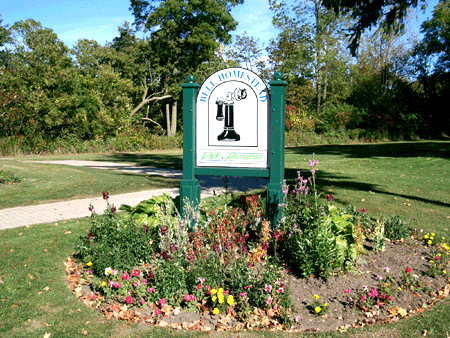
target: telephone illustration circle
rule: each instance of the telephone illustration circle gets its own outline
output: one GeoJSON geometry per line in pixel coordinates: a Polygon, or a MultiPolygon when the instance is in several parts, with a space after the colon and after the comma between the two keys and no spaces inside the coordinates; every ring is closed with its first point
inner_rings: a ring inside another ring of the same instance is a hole
{"type": "Polygon", "coordinates": [[[219,96],[216,100],[217,110],[216,120],[220,121],[224,121],[224,129],[222,133],[217,136],[218,141],[240,141],[240,136],[234,129],[234,102],[244,100],[247,96],[247,89],[236,88],[233,92],[227,92],[225,98],[219,96]]]}

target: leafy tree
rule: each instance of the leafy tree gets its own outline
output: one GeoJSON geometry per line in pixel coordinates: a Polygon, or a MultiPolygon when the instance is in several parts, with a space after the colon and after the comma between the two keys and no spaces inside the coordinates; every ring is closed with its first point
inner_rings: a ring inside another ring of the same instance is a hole
{"type": "Polygon", "coordinates": [[[441,1],[435,7],[432,18],[422,23],[420,32],[424,34],[423,40],[415,47],[415,54],[418,58],[420,63],[418,65],[422,75],[426,75],[432,73],[441,73],[441,74],[450,72],[450,1],[441,1]]]}
{"type": "Polygon", "coordinates": [[[441,114],[442,107],[446,106],[450,92],[450,2],[447,0],[439,2],[435,7],[432,18],[422,23],[421,27],[421,31],[424,35],[423,40],[414,48],[414,62],[418,76],[423,104],[422,111],[423,136],[429,137],[434,136],[439,136],[443,133],[450,134],[450,119],[447,114],[441,114]]]}
{"type": "Polygon", "coordinates": [[[248,36],[245,31],[243,36],[236,35],[236,40],[227,52],[227,56],[239,66],[251,70],[251,71],[261,73],[261,72],[265,65],[263,61],[261,60],[262,56],[262,47],[260,45],[259,39],[252,37],[248,36]]]}
{"type": "Polygon", "coordinates": [[[310,111],[314,111],[317,119],[323,118],[323,109],[326,105],[335,104],[348,94],[347,78],[349,57],[342,46],[343,28],[346,22],[343,18],[338,19],[333,12],[322,8],[318,0],[311,0],[299,2],[289,9],[284,2],[278,4],[275,0],[271,0],[270,4],[274,14],[273,23],[281,31],[277,38],[272,41],[268,49],[273,68],[287,74],[289,85],[288,84],[286,102],[295,105],[294,101],[306,103],[310,111]],[[302,91],[311,95],[302,99],[298,97],[302,91]],[[298,99],[290,98],[296,95],[298,99]]]}
{"type": "Polygon", "coordinates": [[[169,135],[173,135],[176,131],[177,107],[180,91],[180,85],[185,79],[187,74],[194,73],[199,66],[215,58],[215,53],[221,43],[229,43],[231,39],[230,33],[238,24],[232,17],[230,13],[232,7],[243,2],[243,0],[168,0],[164,1],[150,0],[131,0],[131,6],[135,19],[135,26],[139,29],[150,31],[150,45],[154,55],[152,67],[157,75],[159,86],[158,91],[164,96],[170,95],[166,105],[166,115],[173,114],[169,119],[168,115],[166,120],[171,122],[169,135]]]}
{"type": "Polygon", "coordinates": [[[420,3],[423,10],[426,5],[426,0],[322,0],[322,5],[328,9],[332,8],[337,14],[350,14],[352,18],[356,20],[350,30],[350,42],[349,47],[353,56],[356,56],[362,34],[365,30],[370,29],[379,25],[388,33],[392,32],[397,34],[404,29],[409,10],[417,8],[420,3]]]}

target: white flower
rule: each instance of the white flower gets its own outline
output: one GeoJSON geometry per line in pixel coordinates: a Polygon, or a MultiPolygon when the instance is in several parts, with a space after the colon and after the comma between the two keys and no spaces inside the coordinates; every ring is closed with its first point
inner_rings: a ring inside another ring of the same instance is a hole
{"type": "Polygon", "coordinates": [[[105,269],[105,275],[111,275],[112,273],[112,269],[109,267],[105,269]]]}

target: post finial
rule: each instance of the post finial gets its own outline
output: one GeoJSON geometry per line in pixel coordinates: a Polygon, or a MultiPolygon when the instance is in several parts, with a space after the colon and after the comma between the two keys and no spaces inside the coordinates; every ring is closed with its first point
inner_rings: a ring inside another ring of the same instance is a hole
{"type": "Polygon", "coordinates": [[[188,75],[187,78],[187,82],[190,83],[195,83],[195,77],[192,75],[188,75]]]}
{"type": "Polygon", "coordinates": [[[274,77],[276,80],[282,80],[283,74],[280,72],[275,72],[274,77]]]}

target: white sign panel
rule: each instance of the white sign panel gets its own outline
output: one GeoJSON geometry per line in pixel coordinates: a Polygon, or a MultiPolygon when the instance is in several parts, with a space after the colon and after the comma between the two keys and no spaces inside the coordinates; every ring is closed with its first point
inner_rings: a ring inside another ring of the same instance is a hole
{"type": "Polygon", "coordinates": [[[196,146],[197,166],[220,167],[243,167],[268,168],[268,126],[269,94],[265,83],[255,74],[249,70],[238,68],[228,68],[211,75],[203,84],[199,91],[197,99],[196,132],[196,146]]]}

